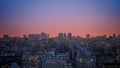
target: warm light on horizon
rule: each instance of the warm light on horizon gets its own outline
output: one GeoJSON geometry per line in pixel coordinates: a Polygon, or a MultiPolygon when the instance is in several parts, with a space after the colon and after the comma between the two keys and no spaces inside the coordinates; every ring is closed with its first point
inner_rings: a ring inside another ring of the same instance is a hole
{"type": "MultiPolygon", "coordinates": [[[[116,35],[116,36],[120,35],[120,34],[118,34],[117,34],[114,33],[113,34],[107,34],[108,35],[104,34],[90,34],[91,37],[102,36],[106,35],[106,37],[113,36],[113,35],[114,34],[116,35]]],[[[11,37],[23,37],[23,35],[29,36],[28,35],[30,34],[17,35],[15,34],[11,35],[13,34],[3,34],[3,35],[0,35],[0,38],[4,37],[2,36],[5,35],[7,35],[11,37]]],[[[72,35],[77,37],[78,36],[83,37],[81,38],[85,38],[87,34],[88,34],[90,33],[84,34],[83,35],[77,34],[73,34],[72,32],[72,35]]],[[[52,38],[53,37],[58,37],[58,33],[54,33],[56,34],[50,34],[48,35],[52,38]]],[[[32,34],[42,34],[40,33],[29,33],[32,34]]],[[[65,33],[64,31],[63,33],[65,33]]],[[[46,34],[48,34],[47,32],[46,34]]],[[[66,34],[68,34],[67,32],[66,34]]]]}
{"type": "Polygon", "coordinates": [[[49,34],[53,37],[57,36],[58,33],[66,33],[70,32],[74,34],[75,36],[79,35],[77,36],[85,37],[86,34],[90,34],[92,36],[105,35],[109,36],[113,34],[120,34],[120,1],[116,0],[109,0],[104,1],[104,0],[95,1],[91,0],[92,1],[86,0],[51,0],[53,1],[45,0],[38,0],[34,1],[32,0],[28,1],[24,0],[16,1],[12,0],[12,1],[7,0],[9,1],[0,0],[0,37],[4,34],[8,34],[11,36],[18,36],[22,37],[22,35],[26,34],[38,34],[43,31],[49,34]]]}

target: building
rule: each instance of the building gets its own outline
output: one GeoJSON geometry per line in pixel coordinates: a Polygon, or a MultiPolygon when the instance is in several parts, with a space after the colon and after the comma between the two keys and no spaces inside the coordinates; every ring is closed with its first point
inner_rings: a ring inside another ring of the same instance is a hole
{"type": "Polygon", "coordinates": [[[90,39],[90,34],[86,34],[86,39],[90,39]]]}
{"type": "Polygon", "coordinates": [[[72,39],[72,33],[68,33],[68,39],[72,39]]]}
{"type": "Polygon", "coordinates": [[[82,48],[78,51],[77,52],[77,59],[76,57],[77,64],[77,68],[96,68],[96,58],[91,52],[86,50],[82,50],[82,48]]]}
{"type": "Polygon", "coordinates": [[[29,34],[28,37],[30,40],[36,40],[40,39],[40,34],[29,34]]]}
{"type": "Polygon", "coordinates": [[[42,62],[42,68],[65,68],[66,64],[67,66],[67,61],[69,57],[67,53],[60,53],[56,54],[55,51],[50,51],[47,53],[41,54],[42,62]]]}
{"type": "Polygon", "coordinates": [[[42,66],[39,66],[40,62],[40,60],[38,60],[39,55],[37,53],[25,51],[24,53],[23,51],[22,58],[22,62],[21,67],[24,68],[37,68],[42,66]]]}

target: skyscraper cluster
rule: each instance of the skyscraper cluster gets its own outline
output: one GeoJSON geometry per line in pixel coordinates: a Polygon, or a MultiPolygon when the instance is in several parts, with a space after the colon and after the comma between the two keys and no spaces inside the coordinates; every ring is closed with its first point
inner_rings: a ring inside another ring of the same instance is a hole
{"type": "Polygon", "coordinates": [[[49,37],[49,35],[43,32],[40,34],[29,34],[28,37],[30,39],[35,40],[48,39],[49,37]]]}

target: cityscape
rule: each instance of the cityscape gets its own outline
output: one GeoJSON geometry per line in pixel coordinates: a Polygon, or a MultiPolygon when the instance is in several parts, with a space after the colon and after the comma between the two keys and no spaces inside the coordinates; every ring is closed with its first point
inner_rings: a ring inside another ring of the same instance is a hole
{"type": "Polygon", "coordinates": [[[0,68],[120,68],[120,0],[0,0],[0,68]]]}
{"type": "Polygon", "coordinates": [[[72,33],[67,33],[69,34],[63,33],[58,33],[58,36],[56,37],[49,37],[49,34],[47,34],[43,32],[39,33],[41,34],[35,34],[23,35],[23,37],[9,37],[9,35],[3,35],[2,39],[1,37],[0,40],[0,64],[1,68],[119,68],[120,66],[120,35],[116,36],[114,33],[112,36],[106,37],[106,35],[101,36],[91,37],[90,34],[86,34],[86,36],[87,37],[83,38],[79,36],[73,36],[72,33]]]}

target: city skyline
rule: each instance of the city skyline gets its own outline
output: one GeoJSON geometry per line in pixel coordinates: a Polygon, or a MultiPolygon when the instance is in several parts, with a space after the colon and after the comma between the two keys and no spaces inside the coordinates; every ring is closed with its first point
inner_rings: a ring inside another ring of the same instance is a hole
{"type": "Polygon", "coordinates": [[[72,34],[80,36],[85,37],[86,34],[90,34],[92,36],[102,35],[106,35],[108,36],[114,34],[120,34],[120,18],[120,1],[118,0],[102,0],[96,1],[90,0],[92,1],[86,0],[63,0],[59,0],[61,1],[55,0],[50,0],[52,1],[46,0],[47,1],[41,0],[35,0],[37,1],[29,0],[30,1],[24,0],[17,1],[13,0],[9,1],[10,0],[0,0],[0,36],[1,38],[3,34],[7,34],[11,36],[18,36],[22,37],[25,34],[38,34],[43,31],[49,34],[50,34],[50,36],[54,37],[58,35],[58,33],[67,33],[71,32],[72,34]]]}
{"type": "Polygon", "coordinates": [[[71,37],[74,38],[90,38],[103,37],[109,38],[112,37],[120,37],[120,34],[116,35],[118,34],[114,34],[107,36],[109,35],[99,35],[93,36],[90,34],[85,34],[84,36],[78,35],[76,35],[70,32],[68,33],[59,33],[55,35],[57,36],[51,36],[50,34],[43,32],[39,33],[36,33],[26,34],[19,36],[11,36],[8,34],[3,34],[0,38],[8,37],[11,38],[9,37],[14,38],[16,37],[21,38],[35,38],[40,39],[41,38],[45,39],[54,38],[60,38],[58,37],[67,38],[71,37]]]}

